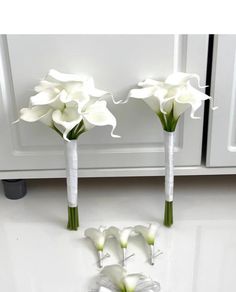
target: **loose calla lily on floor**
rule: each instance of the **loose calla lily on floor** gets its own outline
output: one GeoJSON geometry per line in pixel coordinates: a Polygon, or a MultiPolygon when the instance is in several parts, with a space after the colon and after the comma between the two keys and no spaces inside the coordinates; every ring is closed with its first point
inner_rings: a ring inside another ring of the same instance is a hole
{"type": "Polygon", "coordinates": [[[106,240],[107,235],[106,232],[105,228],[101,227],[97,228],[99,229],[93,228],[89,228],[85,230],[85,236],[89,238],[93,243],[98,253],[98,261],[100,269],[103,265],[103,257],[104,257],[103,253],[104,247],[106,240]]]}
{"type": "Polygon", "coordinates": [[[174,147],[174,135],[178,121],[181,116],[189,107],[191,111],[190,116],[194,119],[198,119],[196,112],[201,106],[205,100],[210,99],[211,97],[198,90],[206,86],[200,86],[200,77],[196,74],[190,74],[182,72],[175,72],[167,77],[165,81],[158,81],[151,79],[147,79],[137,85],[141,88],[133,89],[129,92],[129,98],[143,99],[143,100],[155,113],[159,118],[164,131],[165,149],[165,163],[166,167],[165,184],[165,204],[164,225],[170,227],[173,223],[173,198],[174,176],[174,165],[173,161],[174,147]],[[197,89],[193,87],[191,83],[194,78],[197,82],[197,89]]]}
{"type": "Polygon", "coordinates": [[[150,261],[151,265],[154,265],[154,247],[155,241],[159,227],[159,224],[156,224],[152,223],[154,224],[149,224],[149,226],[147,227],[142,225],[138,225],[134,227],[135,232],[141,234],[145,241],[148,245],[150,248],[150,252],[151,256],[150,257],[150,261]]]}
{"type": "Polygon", "coordinates": [[[126,270],[119,265],[110,265],[112,266],[107,266],[103,268],[101,272],[97,282],[96,287],[93,291],[102,292],[100,291],[121,292],[156,292],[160,291],[160,285],[158,282],[154,281],[150,278],[138,273],[134,274],[127,274],[126,270]]]}
{"type": "Polygon", "coordinates": [[[55,131],[64,139],[65,143],[67,179],[68,213],[68,229],[72,230],[76,230],[79,225],[78,210],[78,184],[77,180],[78,176],[77,171],[78,166],[77,149],[77,140],[80,135],[96,126],[112,126],[111,137],[119,137],[114,132],[116,125],[116,119],[112,113],[108,110],[106,98],[113,98],[111,94],[106,91],[98,89],[95,87],[93,78],[83,74],[79,75],[62,73],[53,69],[50,70],[45,79],[40,82],[35,88],[36,94],[30,98],[29,107],[20,109],[19,120],[23,120],[27,122],[41,122],[55,131]]]}
{"type": "Polygon", "coordinates": [[[114,226],[110,226],[106,231],[107,237],[111,236],[115,237],[119,244],[122,250],[122,257],[123,255],[122,263],[125,267],[126,259],[126,255],[128,243],[129,238],[133,230],[133,228],[131,227],[126,227],[122,229],[120,229],[114,226]]]}

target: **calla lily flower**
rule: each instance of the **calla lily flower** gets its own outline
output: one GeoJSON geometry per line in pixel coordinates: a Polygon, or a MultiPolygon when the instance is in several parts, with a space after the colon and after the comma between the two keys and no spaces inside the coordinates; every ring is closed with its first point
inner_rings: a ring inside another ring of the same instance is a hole
{"type": "Polygon", "coordinates": [[[148,227],[140,225],[135,226],[134,229],[136,232],[141,234],[149,246],[150,245],[154,245],[157,232],[159,228],[159,224],[152,224],[154,223],[150,224],[149,225],[148,227]]]}
{"type": "Polygon", "coordinates": [[[188,108],[191,108],[191,118],[196,119],[195,113],[201,106],[203,101],[211,98],[211,97],[194,88],[191,84],[192,79],[197,79],[198,88],[203,88],[206,86],[200,86],[200,77],[196,74],[190,74],[181,72],[177,72],[168,76],[165,81],[159,81],[148,79],[138,84],[142,88],[138,89],[132,89],[129,93],[129,97],[139,99],[143,99],[148,105],[159,117],[163,126],[164,130],[171,132],[175,130],[176,125],[179,118],[188,108]]]}
{"type": "Polygon", "coordinates": [[[138,233],[142,235],[142,236],[146,242],[150,247],[151,255],[151,263],[153,266],[154,262],[154,246],[157,233],[159,228],[159,224],[149,224],[149,226],[148,227],[140,225],[136,226],[135,226],[134,230],[138,233]]]}
{"type": "Polygon", "coordinates": [[[52,116],[52,110],[50,107],[46,106],[35,106],[31,108],[22,108],[20,111],[20,117],[21,119],[29,122],[33,122],[40,121],[50,127],[53,125],[52,116]]]}
{"type": "Polygon", "coordinates": [[[123,248],[127,248],[128,242],[129,237],[134,228],[130,227],[126,227],[122,229],[120,229],[114,226],[111,226],[106,230],[107,236],[111,236],[110,235],[115,237],[119,243],[122,249],[123,248]]]}
{"type": "Polygon", "coordinates": [[[110,265],[112,266],[107,266],[101,271],[101,275],[98,282],[98,291],[106,291],[117,292],[157,292],[161,289],[159,283],[153,281],[149,278],[141,274],[127,274],[125,269],[118,265],[110,265]]]}
{"type": "Polygon", "coordinates": [[[103,257],[103,252],[106,239],[106,233],[104,228],[100,227],[98,229],[94,228],[89,228],[85,230],[85,236],[89,238],[93,243],[98,253],[99,263],[99,267],[102,267],[103,265],[102,260],[104,256],[103,257]]]}
{"type": "Polygon", "coordinates": [[[20,119],[29,122],[33,122],[38,121],[42,122],[50,127],[60,134],[66,141],[77,139],[79,135],[95,126],[104,126],[108,125],[112,126],[111,137],[120,137],[113,133],[116,126],[116,119],[112,114],[107,107],[107,102],[103,99],[108,96],[114,97],[106,91],[95,88],[94,82],[93,78],[85,75],[65,74],[52,69],[49,72],[45,79],[41,81],[39,85],[34,88],[37,94],[31,97],[30,98],[29,108],[23,108],[20,112],[20,119]]]}
{"type": "Polygon", "coordinates": [[[125,264],[126,256],[128,241],[129,237],[131,234],[134,228],[128,227],[122,229],[116,228],[118,227],[110,226],[106,231],[107,236],[114,236],[120,245],[121,248],[123,252],[123,258],[122,262],[124,266],[125,264]]]}
{"type": "MultiPolygon", "coordinates": [[[[118,265],[114,265],[110,266],[106,266],[101,272],[101,274],[109,279],[112,283],[118,290],[117,291],[127,292],[131,292],[135,291],[136,285],[137,287],[138,281],[144,276],[141,274],[132,274],[128,275],[125,269],[118,265]]],[[[110,286],[106,287],[109,288],[109,287],[110,286]]]]}

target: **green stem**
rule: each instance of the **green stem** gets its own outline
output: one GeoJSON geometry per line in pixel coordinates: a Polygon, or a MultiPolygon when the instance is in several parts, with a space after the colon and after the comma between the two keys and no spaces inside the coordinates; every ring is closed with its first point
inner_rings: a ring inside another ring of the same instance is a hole
{"type": "Polygon", "coordinates": [[[78,138],[84,131],[85,133],[85,127],[83,121],[82,121],[78,124],[68,133],[67,138],[70,140],[74,140],[78,138]]]}
{"type": "Polygon", "coordinates": [[[170,201],[165,201],[165,206],[164,221],[164,225],[168,227],[172,227],[171,226],[173,223],[173,201],[169,202],[170,201]]]}
{"type": "Polygon", "coordinates": [[[76,207],[68,207],[68,220],[67,229],[72,230],[77,230],[77,229],[79,226],[79,219],[78,210],[78,206],[76,207]]]}
{"type": "Polygon", "coordinates": [[[54,124],[51,128],[57,132],[62,138],[63,136],[63,135],[55,126],[54,124]]]}
{"type": "Polygon", "coordinates": [[[179,118],[176,119],[174,116],[174,110],[172,107],[172,110],[167,114],[163,114],[162,112],[158,112],[157,115],[159,118],[161,122],[163,129],[164,130],[168,132],[174,132],[176,128],[179,118]]]}
{"type": "Polygon", "coordinates": [[[162,112],[158,112],[157,115],[159,118],[161,122],[163,128],[165,131],[167,127],[166,122],[165,116],[162,112]]]}

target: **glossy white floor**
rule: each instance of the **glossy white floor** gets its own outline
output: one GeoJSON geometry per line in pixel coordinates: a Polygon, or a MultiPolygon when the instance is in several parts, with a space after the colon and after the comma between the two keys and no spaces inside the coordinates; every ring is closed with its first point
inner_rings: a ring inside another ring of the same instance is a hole
{"type": "MultiPolygon", "coordinates": [[[[99,272],[96,263],[96,256],[90,242],[82,237],[84,229],[90,226],[108,225],[127,226],[158,221],[162,223],[163,213],[163,177],[156,178],[102,179],[84,179],[80,181],[80,215],[81,229],[76,232],[68,232],[65,228],[67,209],[65,196],[66,192],[64,180],[32,180],[28,182],[28,193],[26,197],[17,201],[10,201],[5,198],[1,188],[0,193],[0,292],[87,292],[92,279],[99,272]]],[[[163,254],[158,257],[154,268],[147,263],[147,253],[140,248],[143,243],[138,237],[132,238],[129,248],[130,253],[134,251],[136,255],[128,261],[128,272],[144,272],[160,282],[163,292],[227,292],[236,290],[236,183],[235,176],[216,177],[176,177],[175,198],[175,226],[170,229],[161,226],[156,248],[162,249],[163,254]]],[[[106,264],[119,262],[119,255],[115,252],[117,247],[113,241],[105,248],[111,255],[106,264]]]]}

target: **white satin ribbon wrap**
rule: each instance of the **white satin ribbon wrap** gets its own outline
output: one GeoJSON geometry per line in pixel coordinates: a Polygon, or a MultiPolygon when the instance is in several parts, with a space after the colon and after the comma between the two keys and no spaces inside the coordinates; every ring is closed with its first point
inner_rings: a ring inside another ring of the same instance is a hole
{"type": "Polygon", "coordinates": [[[72,140],[69,142],[65,141],[66,145],[66,164],[67,184],[67,195],[68,203],[69,207],[77,207],[78,193],[78,166],[77,145],[77,140],[72,140]]]}
{"type": "Polygon", "coordinates": [[[165,154],[165,197],[166,201],[171,202],[173,201],[173,197],[174,179],[174,132],[170,132],[164,131],[165,154]]]}

